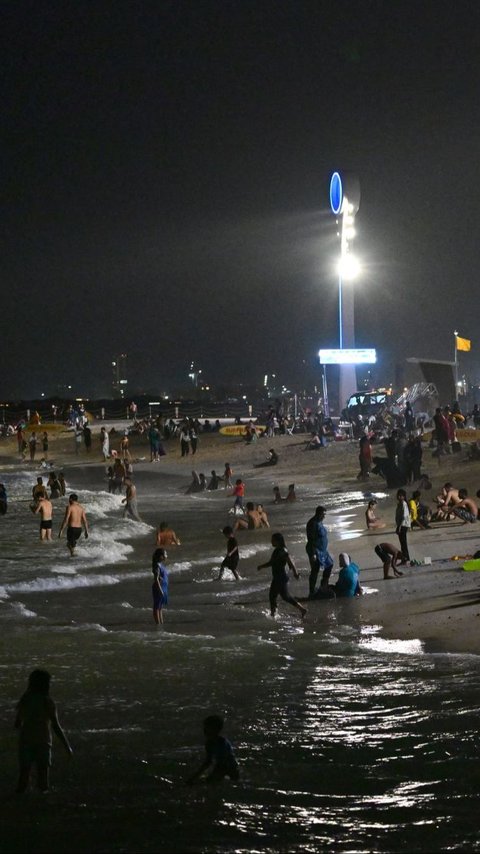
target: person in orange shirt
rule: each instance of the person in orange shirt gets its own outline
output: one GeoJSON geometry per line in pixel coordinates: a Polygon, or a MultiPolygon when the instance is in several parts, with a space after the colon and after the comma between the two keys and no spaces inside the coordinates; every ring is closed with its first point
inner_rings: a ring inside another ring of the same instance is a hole
{"type": "Polygon", "coordinates": [[[245,493],[245,485],[240,478],[236,480],[232,495],[235,496],[235,499],[233,507],[233,512],[236,513],[238,508],[240,508],[240,512],[244,513],[244,508],[243,501],[245,493]]]}

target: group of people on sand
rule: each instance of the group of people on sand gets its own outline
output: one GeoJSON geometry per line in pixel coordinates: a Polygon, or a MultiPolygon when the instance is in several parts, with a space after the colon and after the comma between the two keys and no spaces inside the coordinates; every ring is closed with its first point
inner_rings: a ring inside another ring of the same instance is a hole
{"type": "MultiPolygon", "coordinates": [[[[405,489],[397,490],[397,502],[395,516],[396,532],[399,538],[400,550],[405,562],[410,561],[410,557],[408,545],[408,532],[415,528],[424,530],[431,528],[432,523],[459,520],[464,524],[474,524],[479,519],[479,510],[477,502],[468,495],[468,490],[464,488],[457,489],[450,482],[446,482],[435,499],[435,509],[421,502],[421,491],[414,490],[409,501],[405,489]]],[[[386,527],[386,523],[376,515],[377,499],[371,498],[368,503],[365,513],[367,529],[371,531],[379,530],[386,527]]],[[[480,499],[480,489],[475,496],[480,499]]]]}
{"type": "Polygon", "coordinates": [[[186,490],[186,494],[190,494],[205,491],[215,491],[221,488],[225,488],[232,487],[232,469],[229,463],[225,463],[224,471],[222,475],[217,474],[216,470],[212,470],[210,479],[208,482],[204,473],[199,473],[195,470],[192,470],[192,480],[186,490]]]}

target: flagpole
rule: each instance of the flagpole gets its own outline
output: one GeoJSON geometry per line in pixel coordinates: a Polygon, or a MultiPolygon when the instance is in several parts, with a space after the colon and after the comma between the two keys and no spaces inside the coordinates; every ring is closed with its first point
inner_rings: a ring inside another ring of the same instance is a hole
{"type": "Polygon", "coordinates": [[[455,381],[455,401],[458,397],[458,368],[457,341],[458,331],[454,330],[454,359],[455,367],[454,371],[455,381]]]}

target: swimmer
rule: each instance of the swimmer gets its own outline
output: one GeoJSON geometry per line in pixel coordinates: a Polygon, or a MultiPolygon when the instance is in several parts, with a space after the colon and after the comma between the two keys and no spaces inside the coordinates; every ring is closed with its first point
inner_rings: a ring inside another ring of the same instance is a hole
{"type": "Polygon", "coordinates": [[[162,520],[156,533],[156,543],[157,547],[176,546],[182,545],[172,528],[169,527],[167,522],[163,521],[162,520]]]}
{"type": "Polygon", "coordinates": [[[67,546],[73,558],[77,542],[82,532],[83,527],[85,539],[88,539],[88,524],[84,508],[78,501],[78,496],[73,493],[69,497],[69,503],[65,511],[64,518],[58,536],[60,538],[66,526],[67,529],[67,546]]]}
{"type": "Polygon", "coordinates": [[[40,541],[51,541],[52,537],[52,528],[53,506],[51,501],[46,497],[41,497],[38,502],[34,513],[40,513],[40,541]]]}

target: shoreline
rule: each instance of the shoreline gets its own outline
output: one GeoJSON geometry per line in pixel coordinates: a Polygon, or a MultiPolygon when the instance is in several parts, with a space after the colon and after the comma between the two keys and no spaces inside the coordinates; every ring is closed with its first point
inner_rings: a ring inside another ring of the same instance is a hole
{"type": "MultiPolygon", "coordinates": [[[[284,495],[289,482],[295,482],[298,501],[294,504],[296,518],[301,514],[305,525],[316,505],[326,500],[330,550],[338,567],[338,552],[347,550],[361,569],[361,584],[377,591],[348,603],[349,609],[361,626],[381,625],[381,636],[388,640],[420,640],[426,652],[465,653],[480,654],[480,581],[477,573],[462,571],[462,561],[451,561],[452,556],[473,554],[480,546],[480,524],[440,523],[428,530],[418,530],[408,535],[412,558],[432,557],[432,565],[405,567],[403,577],[385,581],[381,564],[372,549],[383,540],[397,541],[393,523],[396,490],[388,491],[380,478],[372,476],[370,481],[361,484],[356,480],[358,443],[333,443],[318,451],[304,451],[307,435],[281,436],[247,445],[242,439],[201,434],[197,455],[181,459],[177,440],[166,442],[167,455],[157,463],[150,463],[148,441],[134,436],[131,446],[140,515],[142,511],[142,496],[162,500],[162,475],[182,480],[187,488],[193,468],[209,477],[213,468],[221,475],[226,460],[247,484],[246,500],[262,500],[270,516],[272,532],[276,527],[283,532],[301,572],[303,590],[308,579],[308,564],[297,525],[293,525],[289,506],[273,505],[273,485],[279,484],[284,495]],[[375,493],[389,496],[379,499],[378,512],[387,524],[384,530],[366,532],[362,496],[375,493]],[[328,498],[352,494],[357,505],[348,509],[348,520],[336,523],[342,507],[329,511],[328,498]],[[252,466],[265,458],[270,446],[276,449],[280,460],[275,467],[259,469],[252,466]]],[[[71,436],[58,436],[51,440],[51,455],[56,469],[65,471],[67,480],[74,479],[78,489],[83,480],[86,488],[105,489],[105,464],[99,458],[98,428],[94,427],[92,451],[87,455],[83,446],[77,458],[71,436]]],[[[447,479],[475,494],[477,487],[476,463],[465,463],[459,453],[443,461],[441,466],[433,459],[423,466],[432,479],[433,489],[422,497],[429,503],[447,479]]],[[[42,473],[37,461],[20,463],[16,451],[16,441],[14,437],[0,444],[0,469],[21,468],[35,476],[42,473]]],[[[307,622],[323,624],[326,602],[308,602],[307,622]]],[[[214,508],[213,524],[220,528],[226,513],[212,502],[209,518],[214,508]]],[[[144,556],[151,545],[142,537],[135,541],[135,550],[144,556]]],[[[110,446],[118,445],[123,432],[118,432],[110,446]]],[[[182,547],[181,559],[189,560],[182,547]]],[[[242,535],[240,545],[250,541],[242,535]]],[[[155,524],[148,511],[148,524],[155,524]]],[[[305,599],[295,585],[295,594],[305,599]]]]}

